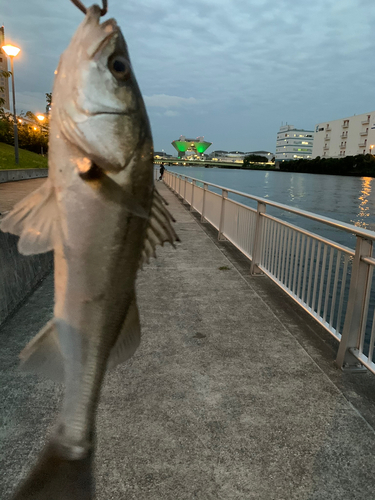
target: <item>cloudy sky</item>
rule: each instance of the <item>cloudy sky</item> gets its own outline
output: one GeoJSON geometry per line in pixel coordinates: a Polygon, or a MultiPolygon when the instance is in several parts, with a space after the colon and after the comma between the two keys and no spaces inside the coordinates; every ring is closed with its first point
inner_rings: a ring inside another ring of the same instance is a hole
{"type": "MultiPolygon", "coordinates": [[[[170,143],[181,135],[189,137],[203,136],[214,145],[209,149],[239,150],[243,151],[260,150],[275,151],[276,134],[282,122],[312,130],[317,123],[374,110],[375,72],[375,5],[373,0],[316,0],[312,2],[290,0],[109,0],[109,16],[116,18],[127,41],[134,69],[149,112],[156,150],[175,151],[170,143]]],[[[52,90],[53,78],[60,54],[67,45],[83,15],[69,0],[3,0],[0,13],[0,24],[4,24],[6,38],[23,49],[15,62],[17,110],[43,111],[45,107],[45,93],[52,90]]]]}

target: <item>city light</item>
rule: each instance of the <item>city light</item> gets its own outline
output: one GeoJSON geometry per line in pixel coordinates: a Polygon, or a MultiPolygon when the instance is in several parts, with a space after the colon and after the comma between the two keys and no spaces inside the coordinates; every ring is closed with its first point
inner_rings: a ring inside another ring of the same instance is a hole
{"type": "Polygon", "coordinates": [[[17,47],[9,44],[7,45],[3,45],[1,48],[8,56],[13,57],[17,56],[20,51],[20,48],[17,47]]]}
{"type": "Polygon", "coordinates": [[[43,121],[45,120],[45,116],[41,114],[39,114],[38,113],[37,118],[39,121],[43,121]]]}

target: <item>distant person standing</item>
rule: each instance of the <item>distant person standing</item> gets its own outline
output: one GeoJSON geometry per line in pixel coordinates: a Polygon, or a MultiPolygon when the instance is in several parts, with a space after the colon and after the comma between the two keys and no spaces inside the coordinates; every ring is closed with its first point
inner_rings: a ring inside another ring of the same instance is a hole
{"type": "Polygon", "coordinates": [[[160,170],[160,175],[159,180],[162,180],[165,169],[164,165],[162,164],[161,163],[160,170]]]}

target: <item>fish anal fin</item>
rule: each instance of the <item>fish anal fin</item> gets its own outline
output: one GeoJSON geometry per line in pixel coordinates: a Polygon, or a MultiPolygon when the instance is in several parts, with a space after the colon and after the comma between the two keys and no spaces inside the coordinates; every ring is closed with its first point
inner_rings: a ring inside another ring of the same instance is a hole
{"type": "Polygon", "coordinates": [[[59,345],[58,334],[54,320],[50,320],[42,329],[26,346],[20,354],[21,364],[21,369],[30,372],[42,375],[57,382],[63,382],[64,378],[64,360],[59,345]]]}
{"type": "Polygon", "coordinates": [[[111,350],[107,365],[107,369],[111,369],[119,364],[129,359],[134,353],[140,344],[141,332],[138,308],[134,297],[133,301],[132,301],[125,319],[120,333],[114,345],[111,350]]]}
{"type": "Polygon", "coordinates": [[[4,232],[8,232],[20,236],[18,247],[21,254],[28,255],[42,253],[49,251],[62,241],[62,237],[60,221],[54,188],[48,179],[42,186],[16,204],[12,211],[4,217],[0,225],[0,229],[4,232]]]}

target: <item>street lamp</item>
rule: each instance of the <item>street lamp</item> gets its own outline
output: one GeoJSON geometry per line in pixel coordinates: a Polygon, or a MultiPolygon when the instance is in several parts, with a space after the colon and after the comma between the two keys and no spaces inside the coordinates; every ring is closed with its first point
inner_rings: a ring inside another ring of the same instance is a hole
{"type": "Polygon", "coordinates": [[[15,160],[15,164],[19,164],[18,145],[18,134],[17,121],[15,103],[15,94],[14,73],[14,69],[13,60],[15,56],[17,56],[20,51],[19,48],[8,44],[1,47],[4,52],[10,57],[11,64],[12,82],[13,111],[14,133],[15,160]]]}
{"type": "Polygon", "coordinates": [[[370,154],[372,154],[372,150],[375,146],[374,145],[370,145],[370,154]]]}

